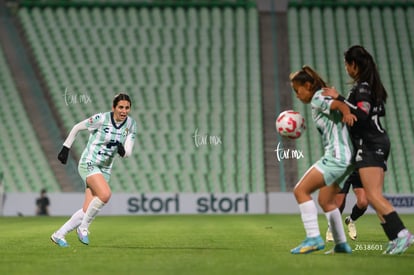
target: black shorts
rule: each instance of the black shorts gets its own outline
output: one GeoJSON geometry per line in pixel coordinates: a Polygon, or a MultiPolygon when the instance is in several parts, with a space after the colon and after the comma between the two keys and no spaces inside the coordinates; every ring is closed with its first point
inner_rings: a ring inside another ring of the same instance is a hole
{"type": "Polygon", "coordinates": [[[342,194],[348,194],[351,186],[352,186],[353,189],[359,188],[363,188],[363,187],[359,174],[357,170],[354,170],[348,177],[346,181],[345,182],[343,187],[339,193],[342,194]]]}
{"type": "Polygon", "coordinates": [[[387,160],[389,155],[390,149],[390,143],[388,138],[382,138],[380,143],[367,143],[360,139],[359,141],[354,143],[355,151],[354,164],[357,170],[361,168],[368,167],[382,167],[386,172],[387,168],[387,160]]]}

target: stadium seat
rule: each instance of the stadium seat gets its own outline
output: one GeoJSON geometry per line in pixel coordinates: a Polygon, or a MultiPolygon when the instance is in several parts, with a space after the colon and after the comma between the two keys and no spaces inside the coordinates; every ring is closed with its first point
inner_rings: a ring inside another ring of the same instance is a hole
{"type": "Polygon", "coordinates": [[[48,162],[29,119],[29,114],[26,112],[6,62],[3,51],[0,48],[0,96],[7,104],[0,104],[0,114],[5,131],[0,131],[0,153],[1,170],[4,174],[3,184],[6,192],[37,192],[44,187],[51,192],[61,190],[54,175],[51,170],[48,162]]]}

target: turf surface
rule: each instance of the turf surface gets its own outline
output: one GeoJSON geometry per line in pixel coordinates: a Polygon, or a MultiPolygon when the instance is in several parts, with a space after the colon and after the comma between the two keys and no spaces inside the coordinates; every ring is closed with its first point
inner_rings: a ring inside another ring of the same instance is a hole
{"type": "MultiPolygon", "coordinates": [[[[351,255],[325,255],[324,252],[333,247],[332,243],[328,243],[325,251],[304,255],[292,255],[289,251],[304,239],[304,231],[299,215],[241,215],[217,216],[209,215],[187,216],[132,216],[110,217],[98,216],[91,226],[90,245],[86,246],[78,241],[75,232],[71,232],[67,237],[70,247],[61,249],[49,240],[50,236],[68,217],[0,217],[0,274],[157,274],[314,274],[414,274],[414,246],[409,248],[403,255],[381,255],[386,245],[385,236],[375,215],[365,215],[357,222],[358,241],[349,241],[354,251],[351,255]]],[[[401,215],[408,228],[414,231],[414,215],[401,215]]],[[[320,226],[323,237],[326,230],[326,219],[320,215],[320,226]]]]}

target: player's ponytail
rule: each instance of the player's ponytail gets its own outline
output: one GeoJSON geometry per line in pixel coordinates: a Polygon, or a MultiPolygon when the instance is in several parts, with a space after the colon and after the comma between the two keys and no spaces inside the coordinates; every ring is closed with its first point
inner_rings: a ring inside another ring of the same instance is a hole
{"type": "Polygon", "coordinates": [[[315,91],[316,91],[324,87],[328,87],[326,83],[317,72],[307,65],[303,66],[302,69],[314,79],[314,83],[312,85],[312,90],[315,91]]]}
{"type": "Polygon", "coordinates": [[[291,82],[296,82],[300,84],[301,85],[305,84],[307,82],[311,83],[311,89],[314,93],[315,92],[320,89],[327,86],[326,82],[320,77],[320,75],[309,66],[308,65],[304,65],[301,70],[291,74],[290,77],[291,82]]]}
{"type": "Polygon", "coordinates": [[[345,62],[348,64],[355,64],[358,69],[358,74],[354,77],[354,81],[359,83],[366,82],[368,83],[371,89],[371,95],[374,101],[379,102],[377,103],[384,102],[385,104],[387,97],[387,93],[383,85],[378,71],[377,66],[371,54],[363,47],[359,45],[354,45],[345,51],[344,56],[345,62]]]}

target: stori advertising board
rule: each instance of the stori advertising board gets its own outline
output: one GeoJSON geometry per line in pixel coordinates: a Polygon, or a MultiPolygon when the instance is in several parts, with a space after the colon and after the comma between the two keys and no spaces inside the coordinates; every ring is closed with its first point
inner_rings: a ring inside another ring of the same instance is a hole
{"type": "MultiPolygon", "coordinates": [[[[283,192],[279,193],[262,193],[222,194],[200,193],[196,194],[190,193],[166,193],[152,194],[136,193],[132,194],[122,193],[117,193],[113,194],[109,202],[102,210],[101,215],[154,215],[161,214],[165,215],[190,214],[292,214],[300,213],[296,202],[293,194],[289,192],[283,192]]],[[[39,194],[35,193],[6,193],[3,198],[2,213],[6,216],[14,216],[18,215],[29,216],[35,215],[35,202],[39,194]]],[[[54,216],[70,216],[82,206],[84,197],[83,193],[50,193],[48,196],[50,200],[50,214],[54,216]]],[[[414,213],[414,194],[406,195],[386,195],[386,197],[394,206],[399,213],[414,213]]],[[[350,213],[355,201],[355,195],[352,193],[348,195],[346,207],[343,213],[350,213]]],[[[369,208],[367,213],[374,213],[373,209],[369,208]]],[[[317,193],[314,196],[315,203],[317,200],[317,193]]],[[[318,212],[323,213],[320,207],[318,212]]]]}

